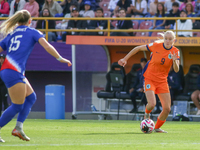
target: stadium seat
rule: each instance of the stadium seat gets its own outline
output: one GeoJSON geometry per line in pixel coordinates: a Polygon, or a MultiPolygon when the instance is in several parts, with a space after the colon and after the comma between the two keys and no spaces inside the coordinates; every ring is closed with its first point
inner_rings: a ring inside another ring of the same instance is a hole
{"type": "Polygon", "coordinates": [[[138,32],[137,31],[136,36],[140,37],[149,36],[149,32],[138,32]]]}
{"type": "Polygon", "coordinates": [[[104,11],[104,17],[110,17],[111,16],[111,12],[109,11],[104,11]]]}
{"type": "MultiPolygon", "coordinates": [[[[154,24],[150,21],[144,21],[140,23],[139,28],[140,29],[148,29],[154,24]]],[[[149,32],[138,32],[137,31],[136,36],[141,36],[139,37],[144,36],[149,36],[149,32]]]]}
{"type": "Polygon", "coordinates": [[[200,32],[193,32],[193,36],[196,37],[200,37],[200,32]]]}
{"type": "Polygon", "coordinates": [[[100,2],[99,5],[104,11],[109,11],[108,8],[109,2],[100,2]]]}
{"type": "Polygon", "coordinates": [[[144,21],[140,23],[139,29],[148,29],[154,24],[150,21],[144,21]]]}
{"type": "Polygon", "coordinates": [[[162,32],[152,32],[151,38],[152,37],[163,37],[159,34],[157,33],[164,33],[162,32]]]}
{"type": "Polygon", "coordinates": [[[191,65],[188,72],[185,77],[185,84],[184,86],[183,93],[175,97],[175,100],[181,101],[185,101],[183,100],[187,101],[191,100],[191,96],[192,92],[196,90],[197,88],[198,90],[197,85],[197,79],[198,75],[200,72],[200,65],[198,64],[194,64],[192,65],[191,65]]]}
{"type": "Polygon", "coordinates": [[[125,71],[124,67],[120,66],[117,62],[114,62],[111,67],[111,70],[106,74],[106,78],[107,82],[106,85],[105,90],[101,90],[97,92],[97,97],[99,98],[103,98],[104,100],[111,99],[116,99],[116,93],[120,91],[123,91],[124,89],[124,84],[126,80],[125,77],[126,77],[125,75],[125,71]],[[119,84],[113,83],[111,79],[111,74],[115,74],[116,76],[116,74],[121,76],[123,80],[123,82],[119,84]]]}
{"type": "MultiPolygon", "coordinates": [[[[139,25],[140,24],[136,21],[132,21],[133,25],[133,29],[138,29],[139,25]]],[[[136,35],[136,32],[133,32],[133,35],[136,35]]]]}

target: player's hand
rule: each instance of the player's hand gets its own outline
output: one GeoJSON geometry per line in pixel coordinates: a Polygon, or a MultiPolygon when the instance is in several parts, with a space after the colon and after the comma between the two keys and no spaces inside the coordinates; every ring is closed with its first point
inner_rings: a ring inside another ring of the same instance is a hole
{"type": "Polygon", "coordinates": [[[67,59],[63,58],[59,61],[62,63],[67,63],[69,67],[73,64],[67,59]]]}
{"type": "Polygon", "coordinates": [[[170,52],[172,60],[175,61],[173,60],[178,60],[178,54],[176,54],[173,50],[173,54],[170,52]]]}
{"type": "Polygon", "coordinates": [[[129,91],[129,93],[132,93],[134,90],[134,88],[131,88],[129,91]]]}
{"type": "Polygon", "coordinates": [[[118,62],[119,65],[124,67],[127,63],[128,62],[124,59],[120,59],[118,62]]]}

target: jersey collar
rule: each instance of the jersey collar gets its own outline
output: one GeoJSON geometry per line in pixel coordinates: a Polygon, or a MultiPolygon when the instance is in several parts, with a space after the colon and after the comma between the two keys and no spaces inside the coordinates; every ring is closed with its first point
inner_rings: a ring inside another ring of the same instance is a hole
{"type": "Polygon", "coordinates": [[[171,50],[172,48],[172,46],[168,49],[164,46],[164,42],[163,45],[163,46],[166,50],[171,50]]]}

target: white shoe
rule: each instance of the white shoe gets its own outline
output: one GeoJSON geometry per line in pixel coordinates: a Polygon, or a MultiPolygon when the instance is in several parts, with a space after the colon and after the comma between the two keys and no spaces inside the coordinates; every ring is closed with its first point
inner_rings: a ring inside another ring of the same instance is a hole
{"type": "Polygon", "coordinates": [[[4,143],[5,142],[0,136],[0,142],[4,143]]]}
{"type": "Polygon", "coordinates": [[[200,115],[200,111],[199,108],[196,114],[196,115],[200,115]]]}
{"type": "Polygon", "coordinates": [[[168,132],[163,130],[159,128],[158,129],[154,129],[154,132],[159,133],[168,133],[168,132]]]}
{"type": "Polygon", "coordinates": [[[21,130],[17,127],[15,127],[12,132],[12,135],[18,137],[23,140],[28,141],[30,141],[30,138],[27,136],[26,135],[23,130],[21,130]]]}
{"type": "Polygon", "coordinates": [[[150,119],[150,113],[145,113],[144,118],[145,119],[150,119]]]}

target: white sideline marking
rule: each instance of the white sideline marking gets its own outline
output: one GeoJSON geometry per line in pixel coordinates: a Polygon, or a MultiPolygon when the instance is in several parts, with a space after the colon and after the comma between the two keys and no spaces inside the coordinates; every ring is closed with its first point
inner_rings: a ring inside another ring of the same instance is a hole
{"type": "Polygon", "coordinates": [[[69,146],[72,145],[70,146],[76,145],[80,145],[85,146],[89,145],[87,146],[94,145],[114,145],[119,144],[117,145],[122,144],[133,144],[131,143],[90,143],[86,144],[16,144],[12,145],[10,144],[8,145],[4,144],[0,145],[0,147],[6,146],[10,147],[9,146],[13,147],[16,146],[69,146]]]}
{"type": "MultiPolygon", "coordinates": [[[[23,146],[30,146],[28,147],[35,146],[72,146],[76,145],[85,146],[102,145],[114,145],[118,144],[116,145],[122,144],[124,145],[125,144],[127,145],[132,144],[134,143],[89,143],[87,144],[16,144],[12,145],[10,144],[8,145],[4,144],[0,145],[0,147],[8,147],[23,146]]],[[[178,144],[176,143],[159,143],[162,144],[178,144]]],[[[193,144],[197,145],[195,144],[200,144],[200,143],[191,143],[189,144],[193,144]]]]}

